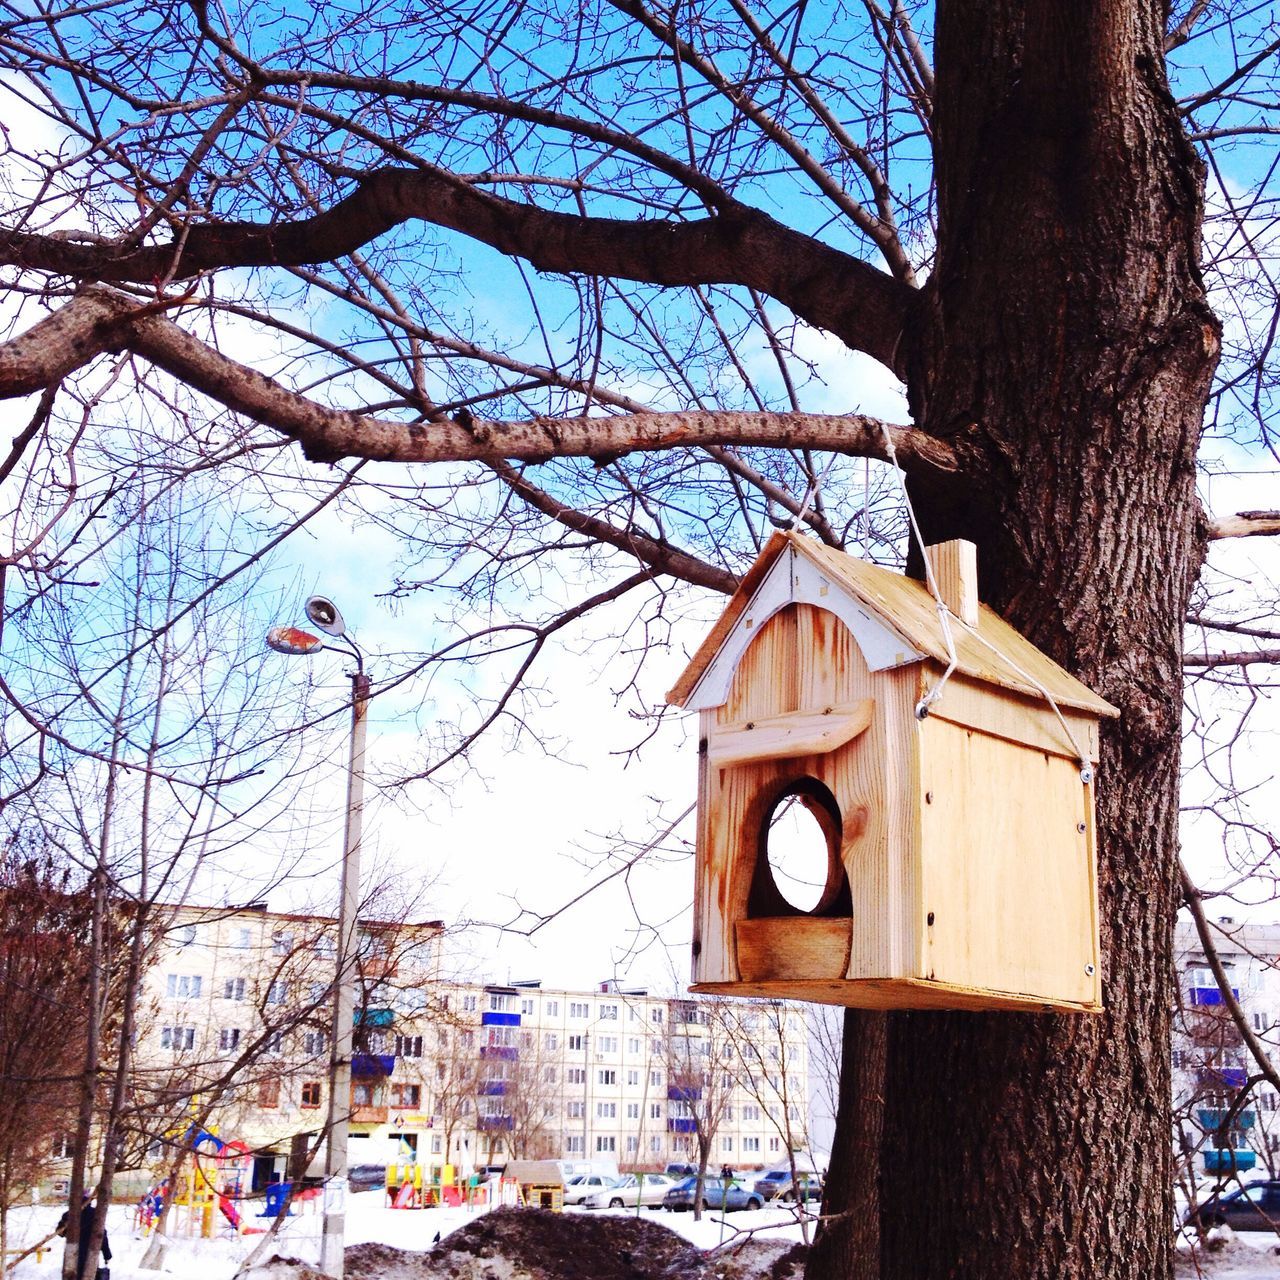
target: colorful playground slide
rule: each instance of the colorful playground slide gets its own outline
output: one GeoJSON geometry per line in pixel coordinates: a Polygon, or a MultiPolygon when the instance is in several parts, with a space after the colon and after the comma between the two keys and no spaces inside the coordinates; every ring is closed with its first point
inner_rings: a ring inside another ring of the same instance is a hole
{"type": "Polygon", "coordinates": [[[393,1203],[393,1208],[398,1209],[405,1209],[410,1207],[414,1193],[414,1188],[411,1181],[406,1181],[400,1188],[393,1203]]]}

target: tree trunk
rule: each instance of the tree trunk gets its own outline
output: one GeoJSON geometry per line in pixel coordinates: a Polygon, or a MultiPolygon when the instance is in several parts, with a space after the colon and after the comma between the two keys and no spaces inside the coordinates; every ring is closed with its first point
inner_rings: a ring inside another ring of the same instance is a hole
{"type": "Polygon", "coordinates": [[[845,1011],[842,1053],[841,1089],[832,1153],[822,1204],[822,1220],[805,1270],[809,1276],[840,1276],[844,1280],[881,1280],[880,1180],[877,1174],[883,1135],[887,1016],[883,1011],[845,1011]]]}
{"type": "Polygon", "coordinates": [[[1048,652],[1123,710],[1119,723],[1105,727],[1097,797],[1105,1013],[1101,1017],[898,1012],[889,1021],[881,1179],[884,1274],[899,1278],[1154,1280],[1171,1268],[1169,1012],[1173,922],[1175,914],[1182,618],[1203,555],[1193,467],[1219,336],[1199,279],[1200,173],[1163,78],[1162,5],[1131,0],[944,0],[938,4],[935,128],[939,220],[937,268],[922,296],[919,344],[907,354],[916,422],[960,448],[969,484],[957,492],[912,491],[926,542],[961,536],[977,541],[984,598],[1048,652]]]}

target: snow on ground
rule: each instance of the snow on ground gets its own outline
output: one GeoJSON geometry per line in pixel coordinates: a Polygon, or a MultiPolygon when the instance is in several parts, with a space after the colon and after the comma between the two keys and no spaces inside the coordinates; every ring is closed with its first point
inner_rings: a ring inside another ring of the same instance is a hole
{"type": "MultiPolygon", "coordinates": [[[[346,1239],[347,1246],[374,1242],[405,1250],[429,1251],[438,1235],[442,1240],[486,1209],[451,1208],[399,1211],[387,1208],[382,1190],[353,1194],[348,1199],[346,1239]]],[[[712,1210],[696,1223],[691,1212],[676,1213],[642,1209],[640,1215],[667,1227],[701,1249],[710,1249],[751,1232],[755,1238],[792,1242],[802,1241],[802,1230],[789,1208],[768,1208],[722,1215],[712,1210]]],[[[185,1280],[228,1280],[262,1237],[254,1235],[234,1236],[229,1229],[209,1240],[177,1234],[171,1238],[163,1273],[185,1280]]],[[[111,1280],[155,1280],[158,1272],[137,1270],[148,1241],[133,1226],[133,1209],[119,1204],[108,1211],[108,1234],[113,1253],[111,1280]]],[[[317,1264],[320,1257],[321,1215],[308,1209],[290,1220],[272,1247],[272,1252],[317,1264]]],[[[18,1208],[11,1214],[9,1248],[19,1250],[53,1231],[63,1207],[59,1205],[18,1208]]],[[[14,1270],[14,1280],[54,1280],[59,1275],[62,1241],[54,1238],[41,1263],[30,1257],[14,1270]]],[[[582,1213],[600,1216],[635,1214],[635,1210],[584,1210],[569,1207],[567,1215],[582,1213]]]]}
{"type": "MultiPolygon", "coordinates": [[[[480,1214],[486,1209],[448,1208],[401,1212],[387,1208],[381,1190],[352,1195],[348,1200],[347,1245],[378,1243],[397,1249],[424,1251],[480,1214]]],[[[1180,1280],[1280,1280],[1280,1243],[1268,1233],[1222,1233],[1216,1247],[1190,1252],[1188,1239],[1179,1242],[1177,1273],[1180,1280]]],[[[750,1233],[756,1238],[799,1243],[802,1230],[789,1209],[769,1208],[752,1212],[708,1213],[697,1223],[691,1213],[640,1210],[642,1217],[667,1227],[705,1251],[750,1233]]],[[[230,1280],[261,1236],[234,1236],[229,1229],[209,1240],[178,1235],[172,1237],[162,1274],[184,1280],[230,1280]]],[[[156,1280],[157,1272],[137,1270],[147,1241],[133,1226],[133,1210],[127,1206],[112,1206],[107,1225],[113,1251],[112,1280],[156,1280]]],[[[291,1219],[270,1252],[312,1263],[319,1262],[320,1213],[307,1210],[291,1219]]],[[[9,1249],[20,1249],[51,1233],[60,1215],[61,1205],[19,1208],[11,1215],[9,1249]]],[[[55,1280],[59,1274],[62,1242],[55,1238],[40,1263],[32,1256],[16,1268],[13,1280],[55,1280]]],[[[593,1211],[570,1208],[565,1213],[599,1216],[635,1214],[634,1210],[593,1211]]]]}

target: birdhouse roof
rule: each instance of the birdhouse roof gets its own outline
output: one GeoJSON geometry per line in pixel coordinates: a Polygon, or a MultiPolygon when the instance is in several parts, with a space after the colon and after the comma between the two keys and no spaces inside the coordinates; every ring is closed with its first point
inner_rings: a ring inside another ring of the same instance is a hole
{"type": "MultiPolygon", "coordinates": [[[[947,665],[949,658],[934,599],[924,583],[834,549],[792,531],[774,532],[667,698],[670,703],[685,706],[721,651],[732,644],[736,628],[787,551],[819,573],[825,584],[844,593],[857,607],[857,614],[899,643],[892,659],[867,662],[873,671],[928,658],[947,665]]],[[[959,671],[975,679],[1033,697],[1043,697],[1042,687],[1057,703],[1101,716],[1117,716],[1120,712],[1046,655],[986,605],[979,605],[978,626],[969,629],[953,617],[951,629],[959,671]]],[[[751,632],[754,636],[767,617],[757,615],[751,632]]],[[[769,615],[790,600],[781,597],[768,609],[769,615]]],[[[866,645],[856,626],[851,628],[866,654],[866,645]]]]}

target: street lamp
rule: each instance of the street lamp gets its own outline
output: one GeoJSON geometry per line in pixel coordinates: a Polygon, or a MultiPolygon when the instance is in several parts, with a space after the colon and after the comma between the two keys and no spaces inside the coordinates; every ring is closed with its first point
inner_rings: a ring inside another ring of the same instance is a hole
{"type": "MultiPolygon", "coordinates": [[[[344,1276],[345,1205],[347,1185],[347,1158],[354,1023],[354,990],[357,967],[356,931],[359,897],[366,716],[371,682],[364,670],[363,655],[352,638],[336,605],[325,597],[312,596],[304,608],[309,621],[328,636],[345,643],[337,649],[355,658],[356,670],[348,673],[352,681],[349,762],[338,925],[338,950],[333,994],[321,1270],[339,1280],[344,1276]]],[[[293,626],[276,626],[266,636],[268,647],[288,655],[308,655],[335,647],[321,637],[293,626]]]]}

